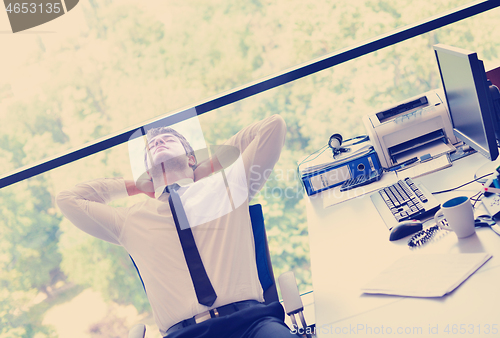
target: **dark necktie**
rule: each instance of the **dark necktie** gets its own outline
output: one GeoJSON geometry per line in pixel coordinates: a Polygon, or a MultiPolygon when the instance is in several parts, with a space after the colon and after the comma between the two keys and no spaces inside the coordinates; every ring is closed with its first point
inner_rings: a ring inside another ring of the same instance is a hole
{"type": "Polygon", "coordinates": [[[186,261],[199,303],[210,307],[215,301],[217,296],[204,267],[190,227],[179,195],[177,191],[180,187],[178,184],[173,184],[166,187],[165,191],[170,193],[169,199],[169,203],[176,227],[186,261]]]}

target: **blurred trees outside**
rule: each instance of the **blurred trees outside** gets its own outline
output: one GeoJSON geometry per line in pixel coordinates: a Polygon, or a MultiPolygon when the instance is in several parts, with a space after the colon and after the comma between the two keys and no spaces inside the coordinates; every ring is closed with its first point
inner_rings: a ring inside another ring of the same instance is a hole
{"type": "Polygon", "coordinates": [[[44,177],[37,177],[33,179],[16,184],[16,191],[10,190],[0,190],[1,215],[0,222],[0,338],[8,333],[14,336],[32,337],[37,331],[48,332],[46,328],[39,328],[26,311],[38,292],[42,292],[50,298],[52,295],[51,288],[63,277],[60,269],[61,255],[58,250],[59,224],[62,218],[54,209],[51,196],[47,189],[47,183],[44,177]]]}
{"type": "MultiPolygon", "coordinates": [[[[133,6],[116,1],[91,0],[82,4],[89,30],[49,50],[40,39],[38,52],[32,55],[26,67],[43,69],[48,74],[39,93],[29,99],[17,100],[0,95],[0,114],[4,127],[0,134],[0,169],[5,172],[27,165],[156,117],[298,64],[460,5],[467,1],[420,2],[418,6],[407,0],[305,2],[293,0],[258,1],[212,1],[190,0],[170,6],[169,21],[161,21],[133,6]]],[[[441,86],[432,50],[434,43],[443,43],[476,51],[483,60],[499,60],[500,40],[496,27],[499,11],[491,11],[379,51],[199,116],[207,143],[219,144],[250,123],[273,114],[283,115],[288,127],[287,141],[279,162],[265,187],[253,202],[263,204],[275,276],[294,269],[301,291],[312,289],[304,194],[295,170],[297,161],[325,144],[332,133],[339,132],[346,138],[366,133],[360,118],[376,109],[441,86]]],[[[56,193],[79,182],[99,177],[130,176],[126,146],[119,146],[0,190],[0,337],[53,337],[56,332],[42,323],[44,307],[33,301],[42,292],[49,302],[57,285],[72,284],[99,291],[106,300],[122,304],[133,304],[140,313],[151,311],[141,284],[125,250],[121,248],[90,237],[64,219],[53,202],[56,193]]],[[[137,198],[112,202],[117,206],[131,205],[137,198]]],[[[10,86],[0,81],[0,92],[10,86]]]]}

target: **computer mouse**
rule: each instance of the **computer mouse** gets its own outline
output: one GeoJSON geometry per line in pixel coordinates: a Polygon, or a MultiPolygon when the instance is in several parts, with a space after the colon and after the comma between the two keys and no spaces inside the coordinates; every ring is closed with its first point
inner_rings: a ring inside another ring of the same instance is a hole
{"type": "Polygon", "coordinates": [[[390,234],[390,241],[395,241],[422,230],[423,226],[421,221],[417,220],[408,220],[410,221],[405,221],[401,222],[397,225],[392,228],[390,234]]]}

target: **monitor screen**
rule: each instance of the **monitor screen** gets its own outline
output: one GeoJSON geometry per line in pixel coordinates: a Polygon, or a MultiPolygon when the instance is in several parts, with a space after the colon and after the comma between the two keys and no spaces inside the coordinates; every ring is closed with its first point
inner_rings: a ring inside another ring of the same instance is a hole
{"type": "Polygon", "coordinates": [[[477,58],[477,53],[440,44],[433,47],[436,55],[445,94],[452,122],[454,133],[459,139],[492,161],[499,156],[492,116],[491,101],[483,62],[477,58]]]}

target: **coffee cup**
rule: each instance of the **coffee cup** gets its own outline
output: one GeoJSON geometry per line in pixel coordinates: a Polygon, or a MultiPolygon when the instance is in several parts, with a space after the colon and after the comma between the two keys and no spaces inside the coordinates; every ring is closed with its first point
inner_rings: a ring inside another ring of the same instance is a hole
{"type": "Polygon", "coordinates": [[[441,205],[441,209],[436,212],[434,219],[437,225],[442,229],[455,232],[458,238],[464,238],[470,236],[475,233],[474,217],[473,208],[469,198],[465,196],[461,196],[450,199],[441,205]],[[449,225],[447,226],[443,226],[438,218],[444,217],[449,225]]]}

